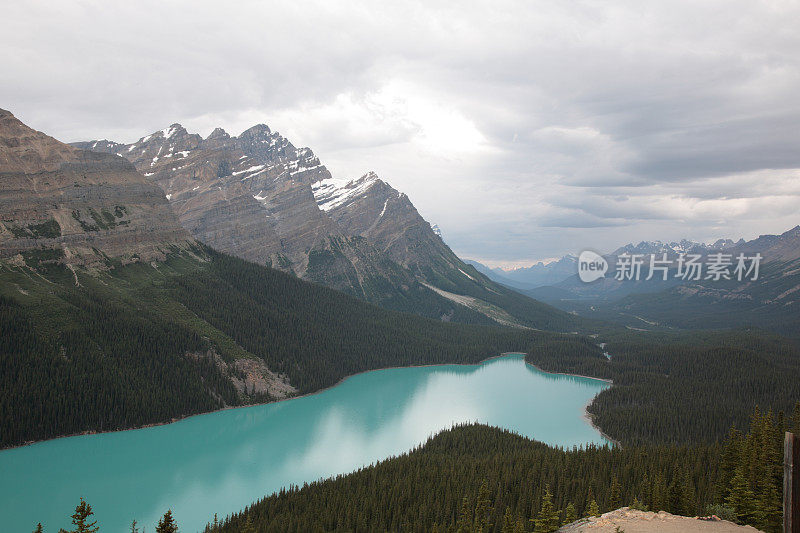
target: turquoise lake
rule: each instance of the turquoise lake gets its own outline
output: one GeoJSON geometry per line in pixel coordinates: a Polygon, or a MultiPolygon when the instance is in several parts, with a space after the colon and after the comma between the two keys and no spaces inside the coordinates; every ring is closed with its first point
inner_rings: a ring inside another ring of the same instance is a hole
{"type": "Polygon", "coordinates": [[[216,512],[221,518],[283,487],[347,472],[408,450],[455,423],[476,421],[502,427],[553,445],[568,446],[607,442],[584,418],[584,406],[609,384],[593,379],[544,373],[525,363],[521,355],[508,355],[477,365],[451,365],[380,370],[350,377],[335,387],[313,395],[272,404],[228,410],[192,417],[172,424],[136,430],[58,439],[0,452],[0,515],[11,533],[30,532],[40,520],[47,533],[66,527],[81,495],[92,505],[102,533],[125,532],[134,518],[151,533],[159,517],[170,507],[183,533],[199,532],[216,512]]]}

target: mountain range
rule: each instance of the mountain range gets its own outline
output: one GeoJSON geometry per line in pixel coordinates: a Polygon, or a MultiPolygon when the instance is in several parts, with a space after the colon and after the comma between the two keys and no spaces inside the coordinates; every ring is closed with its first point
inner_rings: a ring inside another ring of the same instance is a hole
{"type": "Polygon", "coordinates": [[[636,245],[628,244],[605,256],[609,264],[609,272],[605,277],[585,284],[574,274],[558,283],[525,291],[529,295],[568,311],[590,317],[621,322],[632,327],[720,328],[747,324],[756,325],[795,336],[800,321],[800,225],[779,235],[762,235],[750,241],[722,239],[708,245],[685,240],[666,244],[659,241],[644,241],[636,245]],[[758,279],[735,280],[691,279],[686,280],[676,277],[677,259],[680,253],[700,255],[705,261],[710,255],[720,253],[735,257],[740,254],[752,256],[758,253],[762,256],[758,279]],[[617,258],[623,254],[654,254],[660,259],[665,253],[671,264],[667,279],[656,276],[650,281],[645,280],[648,270],[645,264],[640,280],[616,280],[614,275],[617,258]]]}
{"type": "MultiPolygon", "coordinates": [[[[175,176],[171,203],[161,188],[123,157],[64,144],[25,125],[9,112],[0,110],[0,435],[0,448],[70,434],[119,429],[166,422],[223,407],[276,400],[329,387],[347,376],[370,369],[417,364],[473,362],[507,351],[517,351],[548,334],[528,328],[501,327],[485,315],[440,295],[446,291],[417,282],[424,291],[450,306],[450,317],[488,325],[452,323],[384,309],[334,289],[300,279],[294,274],[219,252],[196,239],[180,222],[197,221],[191,229],[217,227],[201,235],[241,235],[231,246],[260,253],[245,237],[259,237],[229,215],[248,205],[241,179],[213,172],[209,183],[198,184],[195,174],[175,176]],[[229,201],[239,186],[239,201],[229,201]]],[[[318,253],[329,253],[346,268],[329,233],[319,237],[321,230],[338,232],[343,242],[368,249],[404,276],[433,275],[443,263],[429,262],[426,246],[439,250],[444,260],[456,261],[439,237],[424,228],[425,244],[413,239],[419,217],[406,198],[370,175],[354,184],[319,192],[338,205],[319,209],[310,184],[274,183],[289,196],[277,194],[269,206],[311,195],[311,221],[285,233],[287,241],[310,243],[303,271],[318,253]],[[346,192],[359,186],[392,197],[381,201],[380,211],[405,213],[407,240],[390,237],[366,198],[346,192]],[[369,235],[346,236],[340,225],[369,235]]],[[[501,319],[515,313],[537,324],[575,327],[576,317],[514,293],[504,301],[512,304],[501,319]]],[[[288,207],[281,215],[274,227],[284,228],[293,213],[288,207]]],[[[179,134],[174,127],[160,134],[161,143],[179,134]]],[[[214,165],[238,155],[222,149],[214,165]]],[[[197,154],[197,175],[203,171],[203,155],[197,154]]],[[[462,277],[477,285],[481,278],[463,273],[462,277]]]]}
{"type": "Polygon", "coordinates": [[[575,274],[577,270],[577,257],[569,254],[554,261],[545,263],[541,261],[528,267],[520,267],[512,269],[490,268],[476,261],[468,260],[466,261],[495,282],[518,289],[525,290],[557,283],[575,274]]]}
{"type": "Polygon", "coordinates": [[[335,179],[310,148],[300,148],[262,123],[234,137],[217,127],[207,138],[189,132],[177,123],[127,144],[104,140],[73,143],[76,148],[119,155],[128,160],[149,180],[163,190],[182,226],[197,240],[217,250],[297,275],[302,279],[320,283],[381,306],[448,321],[571,329],[574,319],[546,305],[496,283],[459,259],[415,208],[409,198],[370,172],[355,180],[335,179]]]}

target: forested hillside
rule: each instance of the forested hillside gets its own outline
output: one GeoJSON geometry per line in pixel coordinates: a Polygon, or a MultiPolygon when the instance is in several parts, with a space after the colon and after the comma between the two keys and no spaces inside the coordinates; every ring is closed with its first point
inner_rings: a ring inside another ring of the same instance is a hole
{"type": "Polygon", "coordinates": [[[608,360],[598,346],[588,346],[577,339],[565,338],[559,342],[566,345],[557,350],[540,343],[529,351],[528,361],[547,371],[571,373],[613,379],[614,386],[602,392],[588,408],[596,423],[607,435],[625,444],[660,443],[716,442],[723,438],[731,426],[745,427],[754,407],[788,412],[800,397],[800,351],[793,341],[760,330],[739,330],[726,332],[654,333],[607,331],[596,340],[608,342],[604,349],[612,356],[608,360]]]}
{"type": "Polygon", "coordinates": [[[553,448],[500,429],[477,425],[460,426],[443,432],[412,452],[347,475],[286,490],[268,497],[219,524],[210,524],[206,533],[333,531],[549,532],[580,517],[599,514],[625,505],[691,516],[714,513],[772,532],[779,532],[780,456],[783,429],[791,428],[800,432],[800,407],[792,420],[756,413],[752,418],[752,430],[744,436],[734,430],[724,445],[596,447],[568,450],[553,448]]]}
{"type": "Polygon", "coordinates": [[[381,309],[333,290],[299,280],[293,276],[196,246],[191,250],[177,249],[162,263],[121,265],[109,259],[108,270],[92,272],[61,265],[58,250],[25,253],[26,264],[0,264],[0,447],[79,432],[129,428],[229,406],[278,398],[328,387],[349,374],[387,366],[478,361],[505,351],[523,349],[529,341],[545,333],[528,330],[448,323],[381,309]]]}

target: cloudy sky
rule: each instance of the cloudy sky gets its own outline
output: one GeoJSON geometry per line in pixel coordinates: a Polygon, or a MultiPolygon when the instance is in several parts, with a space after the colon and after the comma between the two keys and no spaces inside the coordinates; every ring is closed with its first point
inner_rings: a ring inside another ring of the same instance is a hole
{"type": "Polygon", "coordinates": [[[205,136],[217,125],[234,134],[263,121],[299,145],[309,145],[337,177],[356,177],[371,169],[410,197],[426,219],[439,225],[456,253],[494,265],[515,265],[591,248],[607,251],[632,240],[690,238],[703,241],[786,231],[800,221],[800,1],[715,0],[623,1],[503,0],[487,2],[329,2],[78,1],[47,2],[29,0],[4,4],[0,43],[0,105],[30,125],[66,141],[107,138],[127,143],[176,121],[205,136]]]}

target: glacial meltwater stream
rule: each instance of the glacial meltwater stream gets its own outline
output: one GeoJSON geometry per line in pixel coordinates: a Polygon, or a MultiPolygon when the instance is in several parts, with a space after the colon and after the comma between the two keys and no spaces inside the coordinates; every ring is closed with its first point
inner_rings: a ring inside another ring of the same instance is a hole
{"type": "Polygon", "coordinates": [[[150,532],[166,509],[172,509],[183,533],[200,531],[216,512],[221,518],[283,487],[351,471],[390,456],[404,453],[434,434],[456,423],[476,421],[505,428],[552,445],[568,446],[606,442],[584,417],[584,406],[609,384],[593,379],[544,373],[525,363],[521,355],[508,355],[477,365],[451,365],[380,370],[351,377],[335,387],[313,395],[272,404],[228,410],[193,417],[172,424],[137,430],[64,438],[0,452],[0,516],[9,533],[29,532],[41,521],[47,533],[69,527],[69,518],[82,495],[93,507],[102,533],[123,533],[134,518],[150,532]]]}

